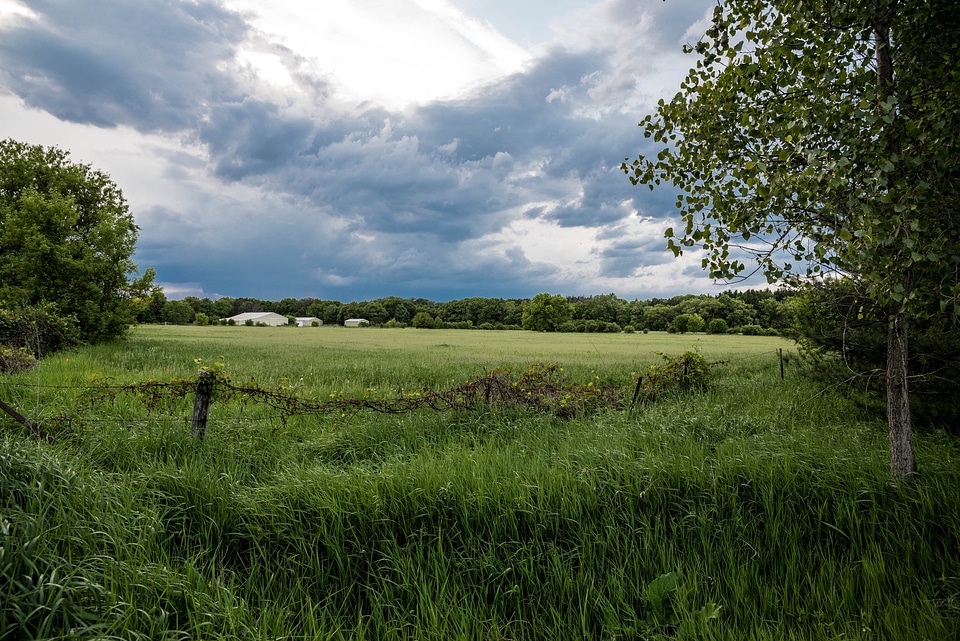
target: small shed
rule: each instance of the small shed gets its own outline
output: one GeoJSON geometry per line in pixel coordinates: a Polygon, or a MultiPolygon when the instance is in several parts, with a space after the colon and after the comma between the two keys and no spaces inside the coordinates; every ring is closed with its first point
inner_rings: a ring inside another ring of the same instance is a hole
{"type": "Polygon", "coordinates": [[[319,326],[323,326],[323,321],[316,317],[310,316],[312,317],[296,317],[296,325],[299,327],[311,327],[315,323],[319,326]]]}
{"type": "Polygon", "coordinates": [[[233,320],[236,325],[245,325],[249,319],[254,325],[261,324],[269,326],[284,326],[288,324],[288,317],[271,312],[248,312],[235,315],[225,320],[233,320]]]}
{"type": "Polygon", "coordinates": [[[344,327],[358,327],[364,324],[369,324],[369,321],[367,319],[359,318],[351,318],[353,319],[348,319],[344,321],[344,327]]]}

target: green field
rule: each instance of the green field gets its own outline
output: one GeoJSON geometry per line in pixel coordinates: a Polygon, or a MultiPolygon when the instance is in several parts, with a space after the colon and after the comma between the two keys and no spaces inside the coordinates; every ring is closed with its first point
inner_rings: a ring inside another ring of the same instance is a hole
{"type": "Polygon", "coordinates": [[[649,333],[619,334],[567,334],[501,331],[428,330],[326,327],[310,328],[156,326],[139,327],[127,348],[118,350],[111,346],[85,351],[81,361],[75,361],[70,375],[87,376],[91,368],[104,374],[128,377],[166,377],[192,374],[194,357],[209,362],[222,358],[231,377],[238,379],[254,377],[263,382],[285,378],[306,381],[321,388],[352,381],[358,386],[366,384],[433,384],[483,373],[497,367],[523,365],[537,360],[562,364],[578,375],[596,371],[621,379],[659,359],[657,352],[676,354],[697,347],[709,361],[753,359],[763,355],[769,361],[778,349],[792,350],[792,343],[778,338],[725,335],[649,333]]]}
{"type": "Polygon", "coordinates": [[[0,639],[65,638],[172,639],[944,639],[960,636],[960,451],[954,438],[930,428],[916,438],[920,475],[895,483],[888,475],[885,423],[833,390],[821,390],[802,376],[791,342],[764,337],[651,334],[550,334],[450,330],[144,326],[126,342],[57,354],[32,371],[0,380],[0,397],[56,436],[56,444],[37,443],[13,419],[0,418],[0,639]],[[368,411],[306,414],[283,423],[270,406],[213,399],[208,437],[202,443],[190,438],[191,397],[148,408],[134,394],[90,401],[91,376],[117,384],[191,377],[199,366],[220,362],[234,384],[255,383],[309,398],[391,396],[415,390],[447,388],[495,369],[553,362],[575,383],[613,386],[629,400],[636,378],[648,365],[695,347],[714,365],[703,389],[668,394],[630,410],[625,405],[570,419],[518,407],[383,414],[368,411]],[[781,380],[779,349],[787,362],[781,380]]]}

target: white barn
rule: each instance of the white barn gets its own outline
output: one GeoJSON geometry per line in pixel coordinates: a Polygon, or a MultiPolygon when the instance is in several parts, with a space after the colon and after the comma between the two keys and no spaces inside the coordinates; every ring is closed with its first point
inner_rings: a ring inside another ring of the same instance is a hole
{"type": "Polygon", "coordinates": [[[235,315],[225,320],[233,320],[236,325],[245,325],[249,319],[254,324],[263,324],[269,326],[284,326],[288,324],[288,317],[271,312],[248,312],[235,315]]]}
{"type": "Polygon", "coordinates": [[[296,325],[299,327],[309,327],[313,326],[313,323],[317,323],[317,325],[322,326],[324,321],[316,317],[296,317],[296,325]]]}
{"type": "Polygon", "coordinates": [[[359,318],[355,318],[351,319],[344,320],[344,327],[358,327],[362,324],[369,324],[369,321],[367,319],[359,318]]]}

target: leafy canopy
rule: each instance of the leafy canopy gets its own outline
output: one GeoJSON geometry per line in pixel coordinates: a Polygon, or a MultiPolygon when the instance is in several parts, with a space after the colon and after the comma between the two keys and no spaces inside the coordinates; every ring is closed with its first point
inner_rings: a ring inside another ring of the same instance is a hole
{"type": "Polygon", "coordinates": [[[524,307],[522,314],[522,327],[526,330],[555,332],[564,322],[569,321],[572,317],[573,309],[565,297],[559,294],[539,293],[524,307]]]}
{"type": "Polygon", "coordinates": [[[715,279],[742,277],[752,263],[772,281],[791,275],[843,274],[858,278],[873,301],[916,312],[934,302],[960,316],[960,240],[956,223],[960,184],[960,17],[952,0],[730,0],[718,3],[705,38],[687,50],[700,56],[675,97],[641,122],[645,136],[663,145],[655,154],[621,165],[634,184],[671,184],[680,191],[677,200],[682,227],[667,230],[668,246],[677,254],[697,245],[704,250],[703,266],[715,279]]]}
{"type": "Polygon", "coordinates": [[[139,304],[136,299],[149,294],[154,274],[150,269],[138,278],[132,278],[138,269],[131,259],[138,235],[138,229],[119,188],[104,173],[70,161],[67,152],[54,148],[45,148],[11,140],[0,141],[0,306],[13,308],[48,303],[55,304],[61,314],[75,317],[83,340],[90,342],[100,342],[120,336],[135,319],[139,304]]]}

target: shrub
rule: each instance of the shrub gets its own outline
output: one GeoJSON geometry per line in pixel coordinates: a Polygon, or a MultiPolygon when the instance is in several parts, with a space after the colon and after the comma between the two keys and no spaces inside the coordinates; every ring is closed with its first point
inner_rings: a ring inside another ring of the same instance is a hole
{"type": "Polygon", "coordinates": [[[728,332],[729,327],[727,321],[722,318],[716,318],[711,320],[707,327],[707,332],[710,334],[724,334],[728,332]]]}
{"type": "Polygon", "coordinates": [[[14,348],[0,346],[0,373],[5,374],[17,373],[27,371],[33,368],[36,364],[36,357],[25,347],[14,348]]]}
{"type": "Polygon", "coordinates": [[[584,324],[585,331],[588,333],[597,333],[601,332],[603,328],[603,324],[601,322],[594,320],[587,320],[584,324]]]}
{"type": "MultiPolygon", "coordinates": [[[[886,311],[863,296],[855,283],[846,279],[810,286],[795,301],[792,333],[797,336],[807,375],[823,384],[848,386],[848,393],[881,416],[885,409],[885,366],[887,331],[886,311]]],[[[960,405],[956,401],[960,388],[960,336],[952,319],[933,308],[924,319],[916,319],[911,324],[910,350],[908,366],[910,375],[911,412],[916,423],[946,427],[952,433],[960,432],[960,405]]]]}
{"type": "Polygon", "coordinates": [[[758,336],[762,334],[763,329],[760,325],[752,324],[748,324],[740,327],[740,331],[743,335],[758,336]]]}
{"type": "Polygon", "coordinates": [[[48,303],[14,309],[0,309],[0,345],[16,348],[25,347],[33,355],[44,355],[79,344],[79,327],[74,317],[61,315],[55,305],[48,303]]]}
{"type": "Polygon", "coordinates": [[[698,332],[702,330],[704,325],[704,319],[698,314],[680,314],[674,318],[670,328],[675,332],[683,333],[690,332],[698,332]]]}
{"type": "Polygon", "coordinates": [[[709,366],[698,349],[689,350],[678,356],[672,357],[660,352],[658,354],[664,362],[651,365],[641,373],[639,380],[638,393],[644,401],[656,399],[668,392],[677,391],[685,391],[702,387],[705,383],[709,372],[709,366]]]}
{"type": "Polygon", "coordinates": [[[412,318],[412,324],[414,328],[435,328],[435,320],[428,312],[419,312],[412,318]]]}
{"type": "Polygon", "coordinates": [[[194,324],[200,326],[205,326],[210,324],[210,319],[208,315],[201,312],[197,312],[194,318],[194,324]]]}

